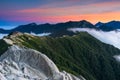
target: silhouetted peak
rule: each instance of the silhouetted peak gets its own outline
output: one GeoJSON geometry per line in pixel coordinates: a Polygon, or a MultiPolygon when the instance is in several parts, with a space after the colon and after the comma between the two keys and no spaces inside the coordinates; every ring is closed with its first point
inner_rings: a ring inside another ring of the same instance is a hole
{"type": "Polygon", "coordinates": [[[82,20],[79,22],[89,22],[86,20],[82,20]]]}
{"type": "Polygon", "coordinates": [[[99,22],[94,25],[97,27],[99,27],[103,25],[105,23],[99,22]]]}
{"type": "Polygon", "coordinates": [[[46,23],[44,24],[39,24],[42,25],[52,25],[50,23],[46,23]]]}
{"type": "Polygon", "coordinates": [[[103,24],[103,22],[99,22],[96,24],[103,24]]]}
{"type": "Polygon", "coordinates": [[[112,24],[116,23],[120,23],[120,21],[118,21],[114,20],[107,23],[114,23],[112,24]]]}
{"type": "Polygon", "coordinates": [[[38,24],[34,23],[31,23],[26,25],[35,26],[38,24]]]}

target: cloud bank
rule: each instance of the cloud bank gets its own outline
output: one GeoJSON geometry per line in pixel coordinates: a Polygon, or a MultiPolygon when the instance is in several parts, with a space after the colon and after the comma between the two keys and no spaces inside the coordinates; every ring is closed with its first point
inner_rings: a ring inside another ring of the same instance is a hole
{"type": "Polygon", "coordinates": [[[48,36],[52,33],[44,33],[36,34],[32,32],[30,34],[37,36],[42,36],[40,37],[44,36],[48,36]]]}
{"type": "Polygon", "coordinates": [[[87,32],[94,37],[105,43],[112,45],[115,47],[119,48],[120,50],[120,32],[118,31],[102,32],[104,31],[97,31],[93,29],[81,28],[72,28],[67,30],[75,32],[79,31],[77,32],[87,32]]]}
{"type": "Polygon", "coordinates": [[[119,63],[120,61],[120,55],[116,55],[114,56],[113,56],[119,63]]]}
{"type": "Polygon", "coordinates": [[[0,32],[0,39],[4,38],[2,37],[9,35],[7,34],[1,34],[0,32]]]}

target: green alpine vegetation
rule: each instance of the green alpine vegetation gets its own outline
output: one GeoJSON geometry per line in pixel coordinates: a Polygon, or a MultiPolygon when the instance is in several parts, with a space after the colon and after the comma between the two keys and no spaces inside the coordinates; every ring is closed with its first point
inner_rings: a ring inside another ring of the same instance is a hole
{"type": "MultiPolygon", "coordinates": [[[[40,37],[34,36],[27,34],[23,34],[15,36],[10,35],[5,38],[8,39],[9,39],[14,42],[12,43],[14,44],[22,46],[25,46],[30,48],[35,49],[47,55],[49,58],[53,60],[53,61],[58,67],[61,71],[64,70],[73,74],[77,75],[77,76],[81,75],[88,80],[120,80],[120,63],[116,61],[113,57],[115,55],[116,55],[120,54],[120,50],[110,45],[103,43],[85,32],[80,32],[79,34],[72,36],[67,36],[52,38],[54,37],[40,37]]],[[[10,45],[5,44],[5,43],[2,39],[0,42],[0,53],[4,52],[4,50],[8,47],[5,47],[10,45]],[[2,47],[5,46],[4,48],[2,47]]]]}
{"type": "Polygon", "coordinates": [[[0,40],[0,55],[5,52],[8,48],[8,46],[11,46],[9,45],[7,43],[6,44],[4,40],[0,40]]]}

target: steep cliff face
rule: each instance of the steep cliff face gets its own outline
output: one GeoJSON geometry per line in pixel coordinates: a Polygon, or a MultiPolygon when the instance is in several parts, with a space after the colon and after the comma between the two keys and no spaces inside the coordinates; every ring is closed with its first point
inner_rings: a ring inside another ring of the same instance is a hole
{"type": "Polygon", "coordinates": [[[14,45],[14,46],[9,47],[9,48],[2,56],[1,54],[0,61],[0,80],[85,80],[82,76],[78,78],[73,75],[66,72],[65,71],[61,72],[59,70],[53,62],[45,55],[35,50],[22,47],[19,47],[14,45]]]}

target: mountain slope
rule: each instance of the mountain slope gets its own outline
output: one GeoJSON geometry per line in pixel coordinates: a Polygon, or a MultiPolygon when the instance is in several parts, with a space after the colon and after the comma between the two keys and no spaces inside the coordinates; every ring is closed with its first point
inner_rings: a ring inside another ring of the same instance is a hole
{"type": "Polygon", "coordinates": [[[80,74],[88,80],[119,80],[120,78],[120,64],[112,57],[115,55],[116,55],[120,54],[120,50],[110,45],[106,44],[103,43],[93,37],[87,33],[86,32],[82,32],[77,35],[71,36],[67,36],[54,38],[50,37],[40,37],[34,36],[27,34],[18,33],[13,35],[14,34],[12,34],[5,38],[3,40],[8,39],[7,42],[9,39],[9,43],[8,41],[9,44],[10,40],[14,42],[12,43],[15,44],[22,46],[25,46],[30,48],[35,49],[45,54],[51,59],[53,60],[60,70],[64,70],[71,73],[76,75],[79,76],[79,74],[80,74]]]}
{"type": "Polygon", "coordinates": [[[54,63],[45,55],[35,50],[21,47],[15,46],[11,46],[0,58],[0,80],[85,80],[82,76],[79,78],[75,77],[75,76],[64,71],[65,72],[60,72],[54,63]]]}
{"type": "Polygon", "coordinates": [[[88,22],[84,20],[80,21],[71,21],[64,23],[50,24],[49,23],[38,25],[34,23],[29,24],[25,25],[22,25],[10,30],[0,30],[0,33],[9,33],[17,31],[31,33],[32,32],[37,34],[44,33],[51,33],[51,36],[55,37],[58,36],[56,37],[60,36],[67,35],[72,35],[75,33],[67,31],[68,28],[92,28],[97,29],[95,26],[88,22]]]}

